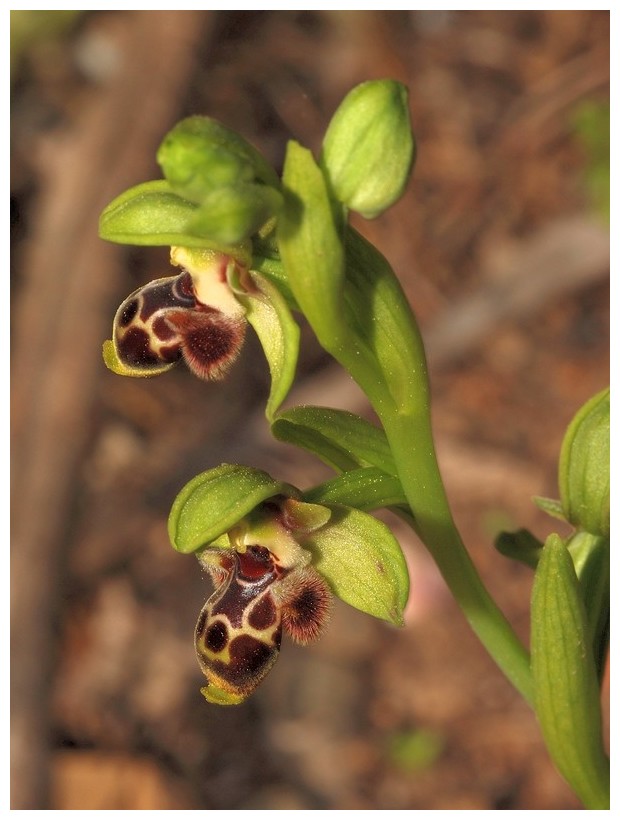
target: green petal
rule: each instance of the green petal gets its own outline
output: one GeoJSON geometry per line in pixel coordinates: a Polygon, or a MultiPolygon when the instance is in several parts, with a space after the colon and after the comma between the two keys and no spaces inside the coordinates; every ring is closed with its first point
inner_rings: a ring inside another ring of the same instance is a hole
{"type": "Polygon", "coordinates": [[[268,420],[272,420],[290,390],[295,376],[299,347],[299,328],[294,320],[286,302],[276,287],[263,277],[251,271],[249,275],[256,289],[252,292],[235,288],[236,297],[246,310],[246,318],[258,335],[269,366],[271,378],[271,388],[265,412],[268,420]]]}
{"type": "Polygon", "coordinates": [[[168,531],[171,542],[175,549],[183,553],[194,552],[212,543],[220,536],[231,529],[260,503],[277,495],[299,497],[299,491],[290,485],[276,481],[263,471],[240,465],[225,464],[198,475],[183,488],[173,503],[168,522],[168,531]]]}
{"type": "Polygon", "coordinates": [[[388,527],[368,514],[351,508],[334,506],[329,524],[303,541],[303,546],[311,551],[314,565],[327,580],[334,594],[350,605],[366,613],[399,626],[403,624],[403,612],[407,602],[409,587],[409,577],[402,550],[388,527]]]}

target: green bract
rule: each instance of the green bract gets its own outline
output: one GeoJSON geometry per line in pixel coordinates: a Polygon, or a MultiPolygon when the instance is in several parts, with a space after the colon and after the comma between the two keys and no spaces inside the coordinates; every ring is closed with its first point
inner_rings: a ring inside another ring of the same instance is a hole
{"type": "Polygon", "coordinates": [[[532,595],[531,663],[535,689],[535,709],[550,753],[559,770],[589,809],[609,808],[609,763],[603,750],[598,682],[581,590],[568,549],[559,536],[551,534],[543,549],[536,574],[532,595]]]}
{"type": "Polygon", "coordinates": [[[345,98],[332,118],[324,138],[321,165],[329,181],[331,190],[338,201],[368,218],[376,217],[400,197],[408,181],[414,157],[414,145],[409,116],[406,87],[392,79],[362,83],[354,88],[345,98]]]}
{"type": "Polygon", "coordinates": [[[277,539],[277,528],[270,523],[270,502],[284,496],[293,500],[295,524],[292,532],[300,547],[312,555],[312,563],[326,580],[334,593],[347,603],[373,616],[401,626],[409,587],[407,567],[398,542],[384,524],[366,513],[343,505],[331,503],[308,503],[301,500],[301,493],[294,487],[275,481],[263,471],[235,465],[223,465],[199,475],[187,484],[175,500],[170,514],[168,529],[173,546],[182,553],[200,552],[210,547],[230,547],[239,532],[250,530],[256,538],[277,539]],[[221,537],[229,534],[228,542],[221,537]]]}
{"type": "Polygon", "coordinates": [[[359,467],[374,466],[391,475],[396,476],[396,470],[390,449],[383,431],[353,413],[325,407],[298,406],[280,414],[272,426],[272,433],[279,439],[303,448],[315,454],[331,467],[339,471],[351,470],[359,467]]]}
{"type": "Polygon", "coordinates": [[[385,507],[400,505],[406,506],[407,501],[398,478],[388,474],[374,467],[363,467],[348,471],[304,493],[304,499],[318,503],[335,503],[348,505],[360,509],[368,511],[385,507]]]}
{"type": "Polygon", "coordinates": [[[580,531],[575,533],[566,541],[581,588],[581,595],[586,611],[589,641],[592,647],[598,678],[602,679],[606,663],[609,645],[610,609],[610,542],[608,536],[596,536],[586,532],[580,531]]]}
{"type": "Polygon", "coordinates": [[[609,536],[610,524],[610,391],[606,389],[589,400],[578,412],[568,428],[561,450],[559,470],[559,485],[562,504],[565,517],[572,525],[595,535],[609,536]]]}
{"type": "Polygon", "coordinates": [[[288,146],[283,175],[285,207],[278,222],[277,237],[280,254],[290,286],[299,306],[310,322],[322,345],[328,350],[339,349],[346,341],[346,330],[342,325],[342,293],[344,274],[344,250],[339,226],[336,222],[324,177],[309,151],[292,141],[288,146]]]}

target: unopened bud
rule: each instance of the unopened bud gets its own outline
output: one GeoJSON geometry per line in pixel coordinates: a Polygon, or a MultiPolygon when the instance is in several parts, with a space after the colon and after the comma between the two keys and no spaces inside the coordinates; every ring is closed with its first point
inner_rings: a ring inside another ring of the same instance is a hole
{"type": "Polygon", "coordinates": [[[157,158],[165,176],[176,193],[193,202],[200,204],[208,193],[218,188],[228,187],[257,180],[277,187],[279,183],[277,175],[258,151],[240,136],[210,117],[194,116],[181,121],[166,135],[158,151],[157,158]]]}
{"type": "Polygon", "coordinates": [[[560,458],[559,475],[560,496],[565,517],[573,526],[595,535],[608,536],[610,531],[610,394],[607,388],[587,402],[578,412],[569,426],[563,442],[560,458]]]}
{"type": "Polygon", "coordinates": [[[373,218],[389,207],[401,196],[409,178],[414,155],[414,143],[410,123],[406,87],[400,83],[390,80],[368,81],[357,86],[346,96],[331,120],[324,139],[321,162],[335,197],[349,208],[368,218],[373,218]]]}

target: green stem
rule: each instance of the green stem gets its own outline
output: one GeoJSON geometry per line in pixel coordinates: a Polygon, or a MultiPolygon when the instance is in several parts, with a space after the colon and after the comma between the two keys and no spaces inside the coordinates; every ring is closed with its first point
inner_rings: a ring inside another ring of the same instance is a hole
{"type": "Polygon", "coordinates": [[[528,652],[486,589],[463,543],[453,519],[437,464],[433,440],[427,413],[406,416],[392,415],[381,418],[396,461],[401,482],[415,517],[417,531],[434,559],[451,592],[477,636],[507,677],[531,705],[533,698],[533,691],[528,652]]]}
{"type": "MultiPolygon", "coordinates": [[[[398,340],[399,368],[382,367],[367,348],[363,355],[352,345],[329,350],[349,372],[365,392],[382,422],[397,465],[400,480],[415,520],[415,530],[431,553],[450,590],[472,628],[497,664],[530,704],[533,697],[528,653],[510,625],[485,588],[455,525],[437,463],[431,427],[429,388],[424,348],[413,314],[393,271],[377,250],[351,230],[348,235],[347,263],[355,272],[349,278],[349,319],[361,315],[359,337],[364,326],[373,325],[373,315],[383,330],[391,320],[395,323],[393,334],[376,345],[386,351],[394,351],[398,340]],[[365,307],[372,315],[368,318],[360,308],[365,307]]],[[[281,285],[286,276],[279,261],[262,257],[254,260],[254,267],[281,285]]]]}
{"type": "Polygon", "coordinates": [[[476,634],[501,669],[529,703],[533,702],[533,691],[528,652],[486,589],[464,545],[452,516],[437,462],[431,426],[430,393],[423,342],[410,306],[392,269],[378,251],[351,230],[347,237],[347,285],[351,322],[368,305],[375,322],[365,322],[359,332],[368,324],[374,326],[372,339],[376,357],[374,362],[379,364],[388,393],[378,391],[366,357],[352,358],[345,349],[339,359],[365,391],[382,423],[393,454],[401,483],[416,522],[416,530],[435,560],[450,590],[476,634]]]}

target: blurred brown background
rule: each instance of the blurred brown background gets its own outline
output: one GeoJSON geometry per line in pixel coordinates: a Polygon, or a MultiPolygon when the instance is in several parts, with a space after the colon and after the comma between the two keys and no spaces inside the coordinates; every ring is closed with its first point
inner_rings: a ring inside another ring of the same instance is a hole
{"type": "MultiPolygon", "coordinates": [[[[123,188],[160,175],[153,156],[162,136],[180,117],[205,112],[240,130],[279,168],[289,137],[316,149],[334,108],[354,83],[387,76],[407,83],[419,153],[412,183],[399,205],[376,221],[355,223],[392,262],[416,311],[429,348],[438,449],[457,520],[485,581],[526,641],[531,572],[495,553],[491,542],[498,529],[528,525],[542,538],[554,525],[531,505],[531,495],[556,495],[556,458],[565,426],[581,403],[609,382],[609,232],[605,214],[608,180],[609,15],[606,11],[442,12],[153,12],[121,12],[14,12],[12,16],[13,349],[12,808],[103,809],[570,809],[579,805],[548,761],[534,717],[480,648],[419,543],[395,523],[411,565],[412,591],[405,629],[394,630],[343,605],[336,606],[329,630],[319,643],[304,650],[285,642],[279,662],[259,691],[244,706],[226,709],[204,703],[192,643],[194,623],[210,588],[193,558],[173,553],[164,526],[173,496],[192,475],[226,460],[246,462],[304,487],[330,475],[316,460],[270,440],[262,414],[268,372],[254,337],[225,384],[200,384],[182,366],[156,380],[124,380],[106,371],[99,354],[117,304],[140,283],[168,274],[167,251],[110,246],[97,239],[97,214],[123,188]]],[[[294,402],[326,404],[369,413],[356,388],[328,362],[307,329],[294,402]]]]}

